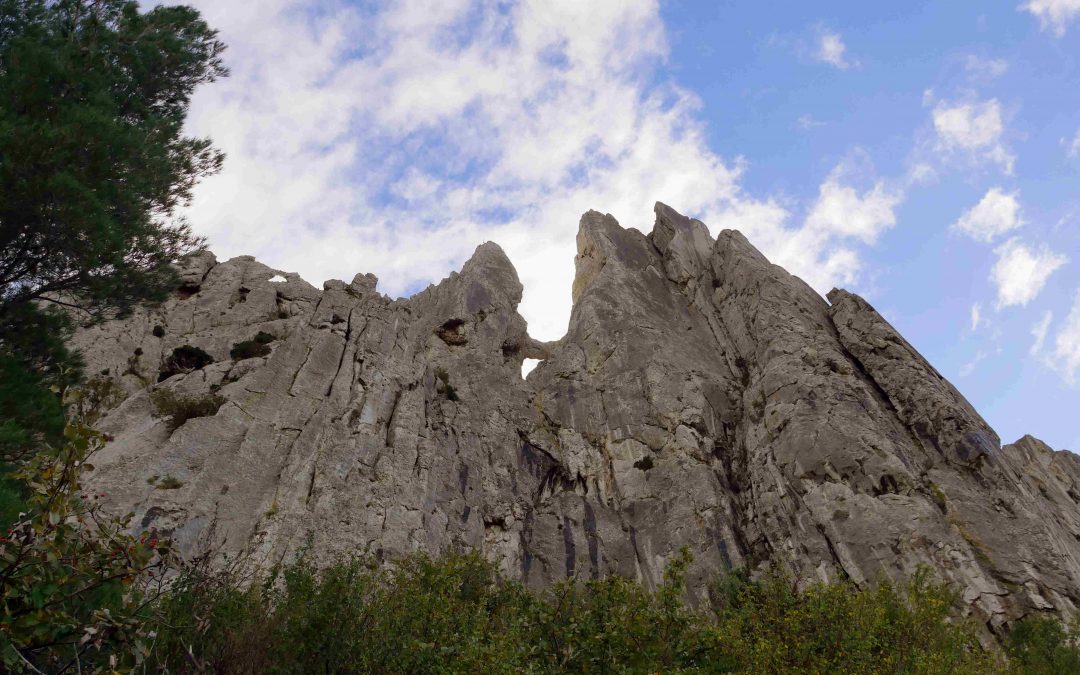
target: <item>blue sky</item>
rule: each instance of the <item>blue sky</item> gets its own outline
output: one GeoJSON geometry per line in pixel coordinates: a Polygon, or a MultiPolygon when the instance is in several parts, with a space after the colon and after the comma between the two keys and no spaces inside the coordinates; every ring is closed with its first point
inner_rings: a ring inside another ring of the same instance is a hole
{"type": "Polygon", "coordinates": [[[446,276],[484,240],[500,242],[515,263],[526,289],[521,310],[537,338],[557,339],[567,325],[577,218],[589,207],[613,213],[626,227],[650,228],[652,202],[662,200],[718,229],[738,227],[765,253],[824,293],[837,284],[864,295],[973,402],[1007,442],[1030,432],[1056,447],[1080,450],[1080,173],[1080,0],[1034,0],[1030,2],[788,3],[625,0],[619,2],[418,0],[394,2],[195,0],[210,22],[222,31],[233,76],[197,93],[190,120],[191,131],[211,136],[229,155],[224,172],[201,185],[187,216],[221,257],[251,253],[274,267],[299,272],[312,283],[374,271],[385,294],[404,295],[446,276]]]}

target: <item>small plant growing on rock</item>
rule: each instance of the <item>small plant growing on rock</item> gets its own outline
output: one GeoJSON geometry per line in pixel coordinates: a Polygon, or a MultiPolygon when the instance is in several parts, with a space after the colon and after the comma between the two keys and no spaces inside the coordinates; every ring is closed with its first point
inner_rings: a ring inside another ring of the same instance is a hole
{"type": "Polygon", "coordinates": [[[439,367],[434,371],[437,379],[436,386],[436,392],[444,395],[448,400],[457,402],[459,398],[454,388],[449,381],[449,373],[445,368],[439,367]]]}
{"type": "Polygon", "coordinates": [[[170,389],[161,389],[152,393],[150,397],[156,411],[155,416],[168,418],[170,428],[174,430],[190,419],[214,415],[225,402],[224,398],[215,394],[195,395],[186,395],[178,393],[170,389]]]}
{"type": "Polygon", "coordinates": [[[178,489],[184,484],[176,478],[170,475],[167,475],[155,486],[159,489],[169,490],[178,489]]]}
{"type": "Polygon", "coordinates": [[[105,376],[98,376],[89,380],[71,395],[74,414],[86,423],[92,425],[102,418],[105,413],[119,405],[127,395],[124,389],[114,380],[105,376]]]}
{"type": "Polygon", "coordinates": [[[159,382],[181,373],[186,373],[201,369],[212,363],[214,359],[206,352],[200,348],[189,345],[184,345],[174,349],[172,353],[164,362],[158,378],[159,382]]]}
{"type": "Polygon", "coordinates": [[[265,345],[273,342],[277,339],[273,335],[264,331],[259,331],[254,338],[254,342],[265,345]]]}

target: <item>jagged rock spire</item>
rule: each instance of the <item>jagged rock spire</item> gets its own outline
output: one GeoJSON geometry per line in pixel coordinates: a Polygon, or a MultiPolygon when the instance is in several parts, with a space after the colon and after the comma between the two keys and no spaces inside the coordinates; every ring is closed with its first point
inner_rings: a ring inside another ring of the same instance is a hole
{"type": "Polygon", "coordinates": [[[373,275],[315,287],[245,256],[218,264],[209,253],[189,258],[181,268],[184,285],[170,301],[126,319],[86,329],[74,337],[92,372],[121,384],[127,397],[100,424],[116,439],[102,452],[90,482],[119,511],[135,511],[137,525],[172,535],[186,552],[205,548],[247,554],[258,564],[271,564],[308,543],[322,561],[342,551],[367,550],[383,559],[418,550],[478,547],[509,575],[541,587],[572,574],[590,578],[619,573],[653,585],[682,545],[692,548],[692,593],[703,599],[709,577],[731,566],[787,565],[803,579],[846,576],[858,582],[906,576],[923,564],[961,587],[970,609],[993,626],[1036,609],[1072,613],[1080,593],[1080,462],[1029,437],[1005,447],[968,402],[859,296],[835,290],[826,301],[799,279],[767,261],[740,233],[727,229],[713,239],[705,225],[657,202],[655,227],[648,235],[622,227],[609,215],[590,211],[580,218],[571,322],[566,336],[553,344],[532,340],[517,309],[523,290],[513,267],[497,244],[482,244],[460,272],[406,300],[379,295],[373,275]],[[174,431],[155,415],[149,393],[160,388],[225,399],[215,416],[190,419],[174,431]],[[175,347],[199,346],[215,360],[202,369],[158,379],[161,365],[175,347]],[[236,361],[231,346],[261,334],[272,337],[269,355],[236,361]],[[525,357],[546,359],[525,381],[519,373],[525,357]]]}

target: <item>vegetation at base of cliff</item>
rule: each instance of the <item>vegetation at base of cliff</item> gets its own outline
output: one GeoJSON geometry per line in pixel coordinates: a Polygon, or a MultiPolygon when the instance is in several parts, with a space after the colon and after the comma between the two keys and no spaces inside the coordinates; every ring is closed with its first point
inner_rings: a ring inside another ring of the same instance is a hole
{"type": "MultiPolygon", "coordinates": [[[[204,562],[185,569],[159,607],[157,641],[147,663],[152,669],[229,673],[382,672],[442,673],[447,672],[809,672],[910,673],[1070,672],[1029,667],[1038,662],[980,648],[975,625],[954,618],[956,595],[922,573],[903,586],[884,584],[861,590],[843,582],[811,585],[799,592],[790,578],[777,572],[754,582],[737,573],[716,582],[707,602],[695,610],[684,605],[685,571],[690,559],[686,552],[670,564],[661,585],[653,592],[621,576],[591,581],[569,580],[546,592],[533,592],[518,583],[501,581],[494,567],[476,554],[411,555],[388,570],[363,557],[345,558],[319,572],[307,556],[258,578],[247,578],[234,567],[213,572],[204,562]]],[[[1078,655],[1064,629],[1055,633],[1039,630],[1027,653],[1078,655]]]]}
{"type": "Polygon", "coordinates": [[[956,595],[923,572],[903,585],[881,584],[860,590],[842,581],[801,587],[779,571],[754,581],[737,572],[717,580],[697,608],[686,606],[685,572],[691,560],[686,550],[669,564],[662,583],[652,592],[630,579],[568,580],[545,592],[501,579],[493,565],[476,554],[412,555],[383,568],[371,557],[348,557],[319,570],[305,551],[295,561],[260,575],[244,574],[244,563],[213,567],[203,558],[185,566],[171,557],[170,544],[147,533],[131,537],[129,519],[108,519],[96,509],[94,496],[80,494],[80,478],[105,436],[72,422],[60,447],[38,454],[17,476],[32,494],[27,511],[0,542],[0,664],[9,672],[110,672],[137,669],[143,672],[292,673],[325,672],[508,672],[559,673],[631,672],[1074,673],[1080,661],[1077,626],[1067,629],[1049,618],[1028,618],[1013,629],[1003,650],[982,650],[975,625],[956,616],[956,595]]]}
{"type": "Polygon", "coordinates": [[[1036,616],[1029,617],[1017,623],[1010,632],[1006,641],[1006,651],[1012,663],[1018,672],[1039,674],[1080,673],[1080,615],[1077,615],[1069,626],[1065,626],[1059,621],[1050,617],[1036,616]]]}

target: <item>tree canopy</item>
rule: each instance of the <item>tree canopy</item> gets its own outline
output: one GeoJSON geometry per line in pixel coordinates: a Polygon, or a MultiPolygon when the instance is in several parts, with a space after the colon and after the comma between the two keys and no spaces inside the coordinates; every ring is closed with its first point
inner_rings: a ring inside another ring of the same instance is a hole
{"type": "Polygon", "coordinates": [[[161,298],[175,281],[170,262],[202,244],[177,215],[177,208],[187,202],[198,179],[219,170],[223,157],[208,140],[184,136],[183,125],[194,88],[227,74],[220,57],[225,47],[193,8],[162,5],[142,14],[132,0],[0,0],[0,314],[8,314],[12,307],[40,299],[77,306],[94,318],[125,312],[140,301],[161,298]]]}

